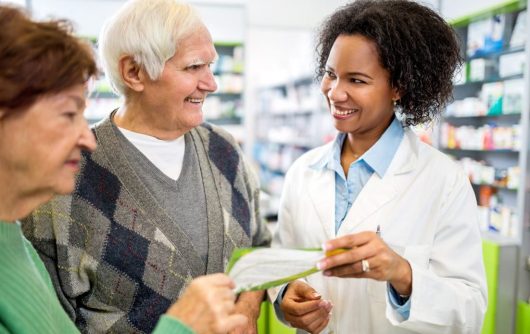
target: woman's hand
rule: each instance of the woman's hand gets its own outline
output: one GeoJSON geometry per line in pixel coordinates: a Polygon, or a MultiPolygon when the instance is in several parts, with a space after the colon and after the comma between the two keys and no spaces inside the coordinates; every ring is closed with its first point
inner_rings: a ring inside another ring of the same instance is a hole
{"type": "Polygon", "coordinates": [[[310,333],[320,333],[327,325],[329,321],[332,304],[328,301],[322,300],[320,295],[309,285],[301,281],[293,281],[288,286],[281,303],[280,307],[284,315],[285,320],[292,326],[306,331],[310,333]]]}
{"type": "Polygon", "coordinates": [[[410,295],[412,291],[412,271],[409,262],[391,249],[384,242],[375,232],[362,232],[357,234],[352,234],[328,241],[324,245],[325,251],[329,252],[334,250],[345,249],[344,251],[328,257],[320,261],[317,265],[320,269],[324,270],[324,275],[331,276],[357,278],[371,278],[380,281],[388,281],[399,295],[410,295]]]}
{"type": "Polygon", "coordinates": [[[234,283],[229,277],[224,274],[212,274],[194,279],[184,292],[177,302],[172,305],[167,312],[167,314],[176,318],[189,327],[197,334],[224,334],[238,327],[244,326],[247,322],[247,318],[241,314],[236,314],[235,303],[235,295],[233,291],[234,283]]]}

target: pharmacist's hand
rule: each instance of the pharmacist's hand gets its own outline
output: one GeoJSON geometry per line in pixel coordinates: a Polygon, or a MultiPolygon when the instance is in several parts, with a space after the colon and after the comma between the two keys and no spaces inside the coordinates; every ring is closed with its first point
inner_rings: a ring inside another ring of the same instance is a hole
{"type": "Polygon", "coordinates": [[[345,249],[347,250],[325,258],[317,264],[318,268],[324,270],[324,275],[348,278],[369,278],[381,281],[388,281],[400,295],[410,295],[412,291],[412,270],[408,261],[395,252],[374,232],[363,232],[356,234],[352,234],[331,240],[327,241],[324,246],[326,253],[338,249],[345,249]]]}
{"type": "Polygon", "coordinates": [[[223,274],[212,274],[214,275],[202,276],[194,279],[184,292],[177,302],[172,305],[167,312],[167,314],[174,317],[192,329],[195,333],[200,334],[212,333],[217,334],[226,333],[238,327],[245,325],[247,321],[246,317],[240,314],[235,314],[235,295],[232,290],[234,288],[234,284],[230,278],[223,274]]]}
{"type": "Polygon", "coordinates": [[[320,295],[309,285],[301,281],[294,281],[289,284],[282,300],[280,307],[284,315],[285,320],[292,326],[306,331],[312,333],[320,333],[327,325],[330,318],[332,306],[331,302],[322,300],[320,295]]]}

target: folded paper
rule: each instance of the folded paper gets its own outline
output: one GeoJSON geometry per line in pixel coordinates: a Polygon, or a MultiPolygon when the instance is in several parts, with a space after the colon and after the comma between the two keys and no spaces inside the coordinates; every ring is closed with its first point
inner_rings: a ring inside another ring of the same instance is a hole
{"type": "Polygon", "coordinates": [[[245,291],[263,290],[284,284],[303,277],[310,275],[319,271],[316,267],[316,263],[324,257],[325,255],[322,249],[296,249],[274,248],[243,248],[235,250],[229,262],[227,271],[229,276],[233,279],[236,285],[235,291],[238,293],[245,291]]]}

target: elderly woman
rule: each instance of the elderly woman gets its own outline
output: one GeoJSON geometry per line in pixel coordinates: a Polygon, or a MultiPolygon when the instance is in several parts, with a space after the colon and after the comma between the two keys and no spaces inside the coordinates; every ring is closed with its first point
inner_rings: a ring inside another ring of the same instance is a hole
{"type": "MultiPolygon", "coordinates": [[[[0,6],[0,78],[0,185],[0,273],[0,333],[78,333],[77,329],[62,308],[45,267],[32,245],[23,237],[21,229],[16,220],[28,215],[31,211],[57,194],[68,194],[75,188],[75,175],[79,171],[82,151],[91,152],[96,148],[95,139],[83,116],[87,80],[95,75],[97,71],[90,47],[71,36],[69,23],[62,21],[36,23],[30,20],[20,11],[15,8],[0,6]]],[[[171,307],[158,323],[155,333],[223,333],[245,323],[246,319],[240,315],[233,315],[234,308],[233,283],[224,274],[216,274],[195,279],[176,304],[171,307]]]]}
{"type": "MultiPolygon", "coordinates": [[[[36,212],[23,225],[24,231],[44,259],[62,303],[70,316],[81,330],[89,332],[151,332],[155,326],[157,318],[181,295],[184,287],[195,277],[206,274],[223,272],[233,249],[237,247],[267,246],[271,236],[259,219],[258,204],[258,187],[235,141],[225,131],[204,122],[202,106],[207,95],[217,88],[209,66],[217,57],[209,32],[191,7],[172,0],[134,0],[125,4],[103,29],[99,41],[103,65],[115,91],[123,97],[123,104],[93,129],[99,147],[92,153],[83,155],[80,164],[80,173],[73,195],[60,198],[36,212]]],[[[240,295],[235,307],[249,318],[247,332],[253,332],[263,292],[253,292],[240,295]]]]}

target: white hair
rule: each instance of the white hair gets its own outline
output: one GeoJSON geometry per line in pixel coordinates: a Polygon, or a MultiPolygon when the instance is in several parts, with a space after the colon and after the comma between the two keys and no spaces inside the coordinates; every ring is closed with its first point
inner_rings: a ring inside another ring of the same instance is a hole
{"type": "Polygon", "coordinates": [[[120,95],[124,95],[127,89],[120,72],[119,65],[120,58],[126,55],[131,56],[137,64],[144,69],[152,80],[157,80],[160,76],[167,60],[173,57],[180,41],[191,34],[195,29],[203,24],[198,14],[190,5],[173,0],[130,0],[111,18],[106,22],[100,33],[98,44],[102,65],[114,91],[120,95]]]}

